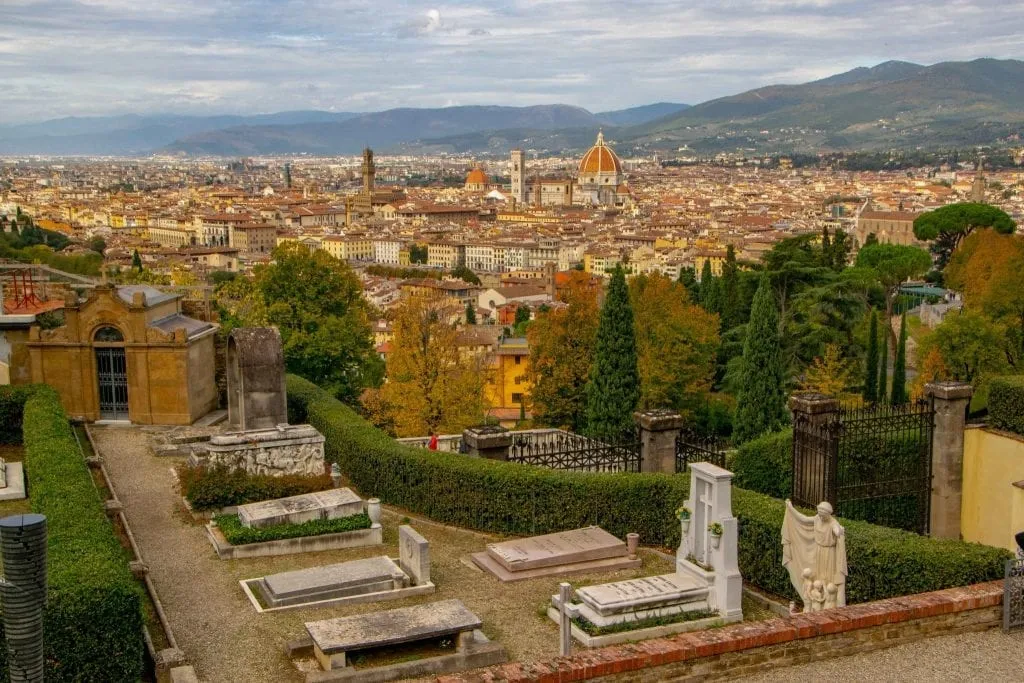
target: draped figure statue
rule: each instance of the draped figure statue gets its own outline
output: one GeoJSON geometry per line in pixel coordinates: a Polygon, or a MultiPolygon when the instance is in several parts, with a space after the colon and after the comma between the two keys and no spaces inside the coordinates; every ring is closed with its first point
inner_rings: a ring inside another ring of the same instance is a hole
{"type": "Polygon", "coordinates": [[[819,503],[815,516],[807,516],[795,509],[790,501],[786,499],[786,508],[782,530],[783,564],[789,573],[793,585],[803,602],[805,611],[813,611],[828,607],[841,607],[846,605],[845,590],[847,567],[844,528],[834,519],[832,506],[827,502],[819,503]],[[824,589],[824,593],[814,587],[819,586],[824,589]]]}

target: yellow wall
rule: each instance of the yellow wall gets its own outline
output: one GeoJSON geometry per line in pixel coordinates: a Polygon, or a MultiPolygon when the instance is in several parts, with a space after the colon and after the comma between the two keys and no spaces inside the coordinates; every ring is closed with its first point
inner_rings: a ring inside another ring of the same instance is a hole
{"type": "Polygon", "coordinates": [[[528,404],[531,389],[531,385],[527,375],[529,360],[529,356],[524,354],[519,356],[507,355],[495,355],[493,363],[494,372],[489,376],[485,389],[485,397],[489,405],[494,408],[512,408],[519,409],[521,403],[512,401],[512,393],[522,394],[524,402],[528,404]],[[518,365],[515,361],[517,356],[521,360],[518,365]]]}
{"type": "Polygon", "coordinates": [[[1014,437],[980,428],[972,428],[965,431],[961,525],[964,540],[1015,550],[1014,534],[1024,530],[1024,488],[1014,486],[1014,482],[1024,482],[1024,437],[1014,437]]]}

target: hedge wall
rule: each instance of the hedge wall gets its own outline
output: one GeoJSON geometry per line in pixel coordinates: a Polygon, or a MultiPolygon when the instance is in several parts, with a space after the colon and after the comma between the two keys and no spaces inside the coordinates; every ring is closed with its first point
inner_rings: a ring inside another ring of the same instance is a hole
{"type": "MultiPolygon", "coordinates": [[[[403,446],[367,422],[351,409],[304,379],[289,375],[288,386],[294,418],[302,417],[324,434],[327,458],[338,465],[361,493],[443,522],[473,529],[512,534],[543,533],[597,524],[621,538],[628,532],[639,532],[643,544],[677,547],[681,528],[673,513],[689,493],[689,477],[658,474],[591,474],[549,470],[403,446]]],[[[893,529],[845,519],[850,576],[846,594],[850,602],[861,602],[1002,578],[1007,551],[958,541],[940,541],[893,529]]],[[[786,570],[781,565],[781,530],[784,507],[782,500],[737,487],[733,488],[733,511],[740,523],[739,556],[744,581],[778,595],[794,597],[786,570]]]]}
{"type": "MultiPolygon", "coordinates": [[[[126,557],[107,518],[57,394],[46,386],[32,388],[24,405],[23,426],[26,471],[32,510],[48,517],[48,590],[44,621],[47,681],[138,681],[142,671],[144,650],[141,590],[128,569],[126,557]]],[[[5,650],[0,648],[3,672],[6,676],[5,650]]]]}
{"type": "Polygon", "coordinates": [[[992,427],[1024,435],[1024,376],[994,378],[991,382],[988,402],[989,416],[989,422],[992,427]]]}
{"type": "Polygon", "coordinates": [[[790,497],[792,490],[792,459],[793,437],[792,429],[788,428],[782,431],[768,434],[742,444],[733,455],[729,464],[734,474],[734,485],[781,499],[790,497]]]}
{"type": "Polygon", "coordinates": [[[0,387],[0,444],[20,444],[22,440],[22,421],[25,402],[32,393],[33,387],[25,385],[17,386],[4,385],[0,387]]]}

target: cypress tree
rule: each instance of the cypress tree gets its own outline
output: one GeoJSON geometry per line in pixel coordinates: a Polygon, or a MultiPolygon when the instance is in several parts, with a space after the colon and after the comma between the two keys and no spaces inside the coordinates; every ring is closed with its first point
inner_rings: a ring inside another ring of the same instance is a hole
{"type": "Polygon", "coordinates": [[[900,405],[906,403],[908,399],[906,388],[906,344],[907,336],[906,313],[904,313],[901,320],[901,326],[896,353],[895,362],[893,372],[891,400],[892,405],[900,405]]]}
{"type": "Polygon", "coordinates": [[[477,319],[475,307],[471,302],[467,302],[465,313],[466,325],[477,325],[477,319]]]}
{"type": "Polygon", "coordinates": [[[724,332],[736,326],[740,308],[739,293],[738,269],[733,245],[728,245],[726,259],[720,284],[721,330],[724,332]]]}
{"type": "Polygon", "coordinates": [[[878,322],[877,311],[873,309],[871,315],[867,354],[867,358],[863,394],[864,400],[869,403],[875,403],[878,397],[879,361],[878,330],[878,322]]]}
{"type": "Polygon", "coordinates": [[[877,401],[884,404],[888,399],[888,322],[886,318],[883,322],[881,333],[880,345],[879,378],[877,392],[877,401]]]}
{"type": "Polygon", "coordinates": [[[137,249],[133,251],[132,260],[132,266],[137,272],[141,272],[143,269],[143,264],[139,253],[137,249]]]}
{"type": "Polygon", "coordinates": [[[699,294],[700,286],[696,279],[696,273],[694,267],[685,267],[680,269],[678,280],[679,283],[684,285],[690,296],[691,303],[699,303],[699,294]]]}
{"type": "Polygon", "coordinates": [[[831,241],[827,226],[823,226],[822,243],[822,265],[829,268],[833,267],[833,253],[831,241]]]}
{"type": "Polygon", "coordinates": [[[787,418],[784,388],[785,379],[779,330],[779,314],[773,289],[766,274],[762,274],[758,288],[753,300],[742,355],[740,390],[737,396],[737,406],[734,427],[734,436],[737,442],[741,443],[782,427],[787,418]]]}
{"type": "Polygon", "coordinates": [[[602,440],[617,440],[629,434],[634,424],[633,413],[640,399],[640,384],[633,314],[624,273],[618,265],[613,273],[601,313],[595,341],[594,357],[586,390],[587,423],[589,435],[602,440]]]}

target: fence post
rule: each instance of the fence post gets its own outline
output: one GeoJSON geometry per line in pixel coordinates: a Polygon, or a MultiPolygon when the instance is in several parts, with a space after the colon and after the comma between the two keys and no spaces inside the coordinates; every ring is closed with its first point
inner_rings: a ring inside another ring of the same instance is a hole
{"type": "Polygon", "coordinates": [[[634,412],[634,419],[639,428],[640,438],[641,472],[658,472],[674,474],[676,470],[676,443],[683,424],[683,417],[678,413],[668,408],[634,412]]]}
{"type": "Polygon", "coordinates": [[[789,401],[793,427],[793,460],[792,464],[793,500],[806,505],[816,505],[826,499],[836,507],[835,493],[836,475],[834,459],[837,445],[827,438],[831,433],[824,426],[835,420],[840,410],[840,402],[833,397],[818,392],[802,392],[791,395],[789,401]]]}
{"type": "Polygon", "coordinates": [[[931,398],[934,411],[934,423],[932,437],[932,479],[930,513],[930,533],[931,537],[959,539],[961,535],[961,514],[963,479],[964,435],[967,408],[974,390],[970,384],[959,382],[939,382],[926,384],[925,393],[931,398]]]}
{"type": "Polygon", "coordinates": [[[463,431],[462,440],[468,455],[479,457],[504,461],[508,460],[509,448],[512,443],[512,435],[506,428],[492,425],[487,425],[468,428],[463,431]]]}

